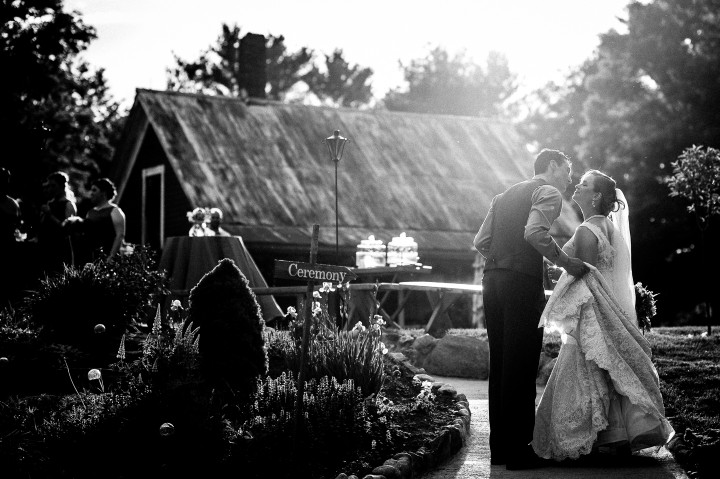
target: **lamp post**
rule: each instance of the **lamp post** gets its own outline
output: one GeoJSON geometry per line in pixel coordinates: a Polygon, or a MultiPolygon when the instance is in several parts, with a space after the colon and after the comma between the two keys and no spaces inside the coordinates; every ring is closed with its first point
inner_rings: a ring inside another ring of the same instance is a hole
{"type": "Polygon", "coordinates": [[[328,149],[331,159],[334,163],[335,167],[335,211],[336,233],[336,265],[339,261],[339,243],[338,234],[339,230],[338,223],[338,164],[343,154],[345,145],[348,139],[340,136],[340,130],[335,130],[332,136],[328,137],[324,141],[328,149]]]}

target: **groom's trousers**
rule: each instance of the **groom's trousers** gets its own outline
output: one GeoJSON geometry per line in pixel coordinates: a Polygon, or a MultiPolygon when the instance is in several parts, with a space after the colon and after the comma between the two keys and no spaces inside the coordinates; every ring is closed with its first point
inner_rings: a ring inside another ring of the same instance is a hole
{"type": "Polygon", "coordinates": [[[543,337],[543,328],[538,328],[538,323],[545,304],[544,288],[541,279],[510,270],[496,269],[485,272],[483,280],[483,300],[490,352],[489,397],[489,411],[491,462],[500,464],[527,449],[527,445],[532,441],[534,424],[536,389],[535,383],[543,337]]]}

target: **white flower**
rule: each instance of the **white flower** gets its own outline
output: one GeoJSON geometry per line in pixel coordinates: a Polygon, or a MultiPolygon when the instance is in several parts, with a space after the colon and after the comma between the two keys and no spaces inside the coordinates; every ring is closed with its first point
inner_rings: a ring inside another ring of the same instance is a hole
{"type": "Polygon", "coordinates": [[[178,309],[182,309],[182,306],[181,301],[176,299],[177,300],[173,300],[171,304],[171,310],[173,311],[177,311],[178,309]]]}
{"type": "Polygon", "coordinates": [[[97,369],[91,369],[88,373],[88,379],[91,380],[96,380],[101,378],[101,372],[97,369]]]}
{"type": "Polygon", "coordinates": [[[289,315],[293,317],[293,318],[297,318],[297,312],[295,307],[290,306],[287,308],[286,315],[286,316],[289,315]]]}
{"type": "Polygon", "coordinates": [[[320,291],[326,293],[330,292],[335,291],[335,288],[334,288],[332,283],[330,282],[323,282],[323,286],[320,289],[320,291]]]}
{"type": "Polygon", "coordinates": [[[313,294],[313,298],[318,299],[322,298],[321,297],[321,295],[319,291],[314,291],[313,294]]]}

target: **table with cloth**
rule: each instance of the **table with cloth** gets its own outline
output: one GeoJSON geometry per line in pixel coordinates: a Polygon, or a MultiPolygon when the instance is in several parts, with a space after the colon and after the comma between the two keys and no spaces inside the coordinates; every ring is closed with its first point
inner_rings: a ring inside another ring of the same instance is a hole
{"type": "MultiPolygon", "coordinates": [[[[209,236],[203,237],[176,236],[166,238],[159,266],[159,270],[165,270],[169,279],[169,288],[173,297],[183,300],[187,298],[191,289],[224,258],[228,258],[234,261],[237,266],[247,279],[251,288],[267,288],[268,284],[263,277],[240,236],[209,236]]],[[[257,300],[261,308],[264,320],[268,321],[279,316],[283,316],[282,311],[272,295],[259,295],[257,300]]]]}

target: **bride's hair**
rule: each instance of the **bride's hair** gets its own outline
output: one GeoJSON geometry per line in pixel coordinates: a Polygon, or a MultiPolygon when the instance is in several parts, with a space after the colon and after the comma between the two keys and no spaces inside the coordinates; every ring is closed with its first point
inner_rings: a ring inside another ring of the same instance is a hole
{"type": "Polygon", "coordinates": [[[621,200],[617,198],[616,186],[616,182],[614,179],[598,170],[590,170],[585,174],[590,174],[595,177],[594,186],[594,191],[601,193],[600,213],[606,216],[612,212],[620,211],[619,210],[625,207],[625,203],[621,200]]]}

